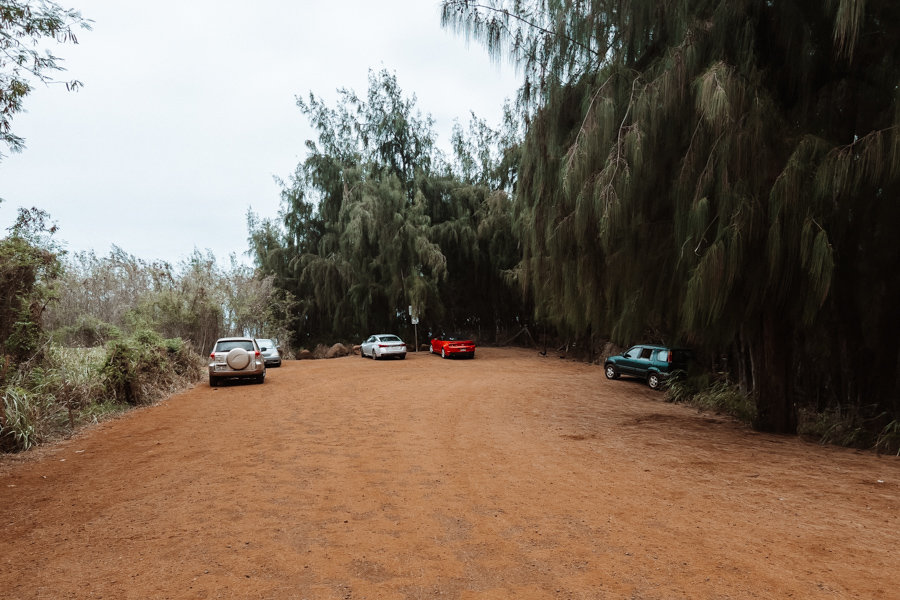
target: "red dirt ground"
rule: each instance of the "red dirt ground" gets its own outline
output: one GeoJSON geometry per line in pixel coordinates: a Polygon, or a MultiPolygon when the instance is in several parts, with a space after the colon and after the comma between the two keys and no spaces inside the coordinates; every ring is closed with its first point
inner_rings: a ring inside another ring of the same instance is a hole
{"type": "Polygon", "coordinates": [[[266,385],[199,386],[169,400],[96,427],[75,438],[26,456],[6,457],[0,463],[0,597],[6,599],[67,598],[406,599],[586,599],[900,598],[900,459],[811,444],[794,438],[757,434],[726,419],[670,403],[638,381],[606,381],[600,368],[520,350],[483,348],[471,361],[448,361],[426,354],[409,355],[406,361],[379,362],[357,358],[292,362],[270,371],[266,385]]]}

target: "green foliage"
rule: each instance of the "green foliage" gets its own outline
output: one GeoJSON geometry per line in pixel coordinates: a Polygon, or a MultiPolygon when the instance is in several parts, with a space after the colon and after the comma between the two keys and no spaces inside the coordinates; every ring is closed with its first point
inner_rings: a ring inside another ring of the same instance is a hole
{"type": "Polygon", "coordinates": [[[41,419],[41,408],[38,404],[37,396],[20,387],[10,385],[3,389],[3,417],[0,423],[0,450],[7,452],[11,450],[26,450],[37,444],[40,440],[37,425],[41,419]]]}
{"type": "Polygon", "coordinates": [[[130,338],[112,341],[106,345],[106,354],[100,370],[101,377],[105,384],[108,396],[117,402],[132,405],[148,404],[178,388],[201,377],[204,363],[191,347],[180,339],[164,339],[155,331],[144,329],[138,331],[130,338]]]}
{"type": "Polygon", "coordinates": [[[3,402],[0,413],[0,452],[14,452],[26,450],[36,445],[72,432],[85,423],[95,423],[130,406],[147,404],[160,399],[195,382],[202,377],[205,364],[189,344],[178,338],[165,339],[155,332],[147,329],[136,332],[133,336],[109,342],[105,348],[74,348],[50,346],[41,364],[18,369],[0,389],[3,402]]]}
{"type": "Polygon", "coordinates": [[[188,341],[197,352],[206,353],[219,336],[231,334],[277,337],[287,330],[285,307],[291,303],[289,297],[275,287],[271,278],[257,277],[252,269],[240,264],[233,255],[228,266],[222,267],[211,253],[196,251],[176,267],[164,262],[148,262],[127,254],[119,248],[114,248],[107,257],[97,257],[93,252],[78,253],[66,260],[58,284],[58,301],[48,308],[46,321],[58,341],[71,345],[98,345],[133,334],[142,329],[151,329],[164,338],[180,337],[188,341]]]}
{"type": "MultiPolygon", "coordinates": [[[[11,132],[11,117],[23,110],[23,100],[32,89],[32,83],[36,81],[45,84],[54,83],[53,74],[62,70],[60,59],[49,52],[41,52],[39,45],[48,39],[60,43],[78,43],[73,28],[90,29],[90,23],[82,18],[79,12],[66,9],[51,1],[34,2],[29,0],[0,0],[0,143],[15,151],[23,149],[23,140],[11,132]]],[[[78,80],[72,80],[65,83],[67,89],[74,90],[82,85],[78,80]]]]}
{"type": "Polygon", "coordinates": [[[332,108],[312,94],[297,103],[319,135],[317,140],[307,142],[309,154],[283,189],[281,223],[248,217],[251,245],[258,268],[284,296],[279,313],[289,325],[294,345],[364,337],[377,330],[413,334],[407,307],[413,305],[424,329],[482,329],[489,335],[522,317],[522,299],[503,277],[518,261],[509,195],[516,175],[511,152],[500,152],[497,144],[515,139],[512,131],[496,132],[474,117],[467,131],[457,125],[453,141],[455,162],[448,165],[434,148],[432,120],[418,111],[414,98],[405,98],[392,73],[370,73],[368,94],[363,98],[348,90],[340,90],[338,105],[332,108]]]}
{"type": "Polygon", "coordinates": [[[18,363],[36,358],[43,341],[42,316],[47,305],[55,296],[55,282],[61,271],[57,248],[51,237],[57,229],[48,223],[49,218],[46,213],[37,209],[25,210],[21,208],[16,222],[10,229],[10,235],[0,240],[0,345],[0,356],[5,357],[2,363],[18,363]]]}
{"type": "Polygon", "coordinates": [[[164,339],[151,330],[141,330],[130,338],[111,341],[106,348],[70,348],[51,346],[41,365],[18,369],[6,384],[0,388],[3,400],[3,411],[0,415],[0,451],[20,451],[72,431],[84,422],[94,422],[108,414],[121,411],[123,405],[147,404],[196,381],[202,376],[204,363],[188,344],[179,339],[164,339]]]}
{"type": "Polygon", "coordinates": [[[91,347],[102,346],[108,341],[122,338],[123,334],[119,327],[105,322],[92,315],[88,314],[81,317],[75,324],[61,327],[53,331],[53,339],[58,345],[73,347],[91,347]]]}
{"type": "Polygon", "coordinates": [[[881,430],[878,435],[875,443],[875,447],[878,451],[888,453],[894,453],[900,457],[900,419],[892,421],[881,430]]]}
{"type": "Polygon", "coordinates": [[[844,446],[863,448],[870,448],[874,446],[875,436],[866,423],[861,411],[854,408],[846,409],[835,407],[821,411],[801,410],[799,415],[798,434],[815,440],[823,444],[834,444],[844,446]]]}
{"type": "Polygon", "coordinates": [[[98,376],[100,355],[97,351],[68,349],[51,346],[41,366],[32,366],[18,369],[0,390],[3,400],[2,412],[0,416],[0,451],[6,452],[26,450],[71,430],[83,421],[80,413],[91,406],[97,399],[102,399],[105,389],[98,376]]]}
{"type": "Polygon", "coordinates": [[[671,401],[683,403],[696,407],[700,410],[729,415],[745,423],[751,424],[756,417],[755,405],[752,398],[741,391],[739,387],[721,376],[713,377],[709,373],[704,373],[673,381],[668,385],[668,397],[671,401]]]}
{"type": "Polygon", "coordinates": [[[900,253],[893,231],[900,220],[900,113],[900,5],[889,0],[812,3],[754,2],[619,2],[562,0],[444,0],[443,22],[515,62],[526,76],[519,98],[527,126],[518,172],[516,209],[522,245],[521,280],[533,297],[538,316],[577,336],[601,335],[621,344],[651,335],[731,358],[733,374],[756,401],[755,427],[790,433],[797,425],[796,405],[821,404],[821,397],[847,409],[874,398],[880,411],[895,418],[900,412],[895,391],[900,379],[900,321],[896,317],[900,286],[893,275],[900,253]]]}

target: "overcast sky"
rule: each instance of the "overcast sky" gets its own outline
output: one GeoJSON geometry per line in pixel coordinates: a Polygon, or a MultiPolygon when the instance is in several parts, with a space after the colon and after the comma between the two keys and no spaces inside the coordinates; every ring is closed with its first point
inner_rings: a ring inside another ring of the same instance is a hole
{"type": "Polygon", "coordinates": [[[470,111],[494,125],[499,124],[504,100],[513,97],[519,77],[511,65],[492,62],[482,47],[440,27],[439,0],[257,0],[252,3],[224,0],[158,0],[150,4],[116,0],[57,0],[94,21],[92,31],[78,31],[79,44],[53,47],[67,71],[58,78],[82,80],[85,88],[70,94],[62,85],[40,86],[24,101],[27,112],[13,118],[13,132],[27,139],[24,153],[8,155],[0,163],[0,238],[15,218],[19,206],[45,209],[60,228],[56,238],[71,252],[91,249],[105,256],[114,244],[145,260],[181,261],[195,249],[213,251],[223,266],[232,252],[245,262],[247,208],[264,217],[274,217],[279,209],[279,188],[273,177],[287,179],[305,155],[304,141],[315,136],[294,101],[310,91],[334,104],[337,88],[345,87],[366,94],[369,69],[393,71],[405,95],[416,94],[420,111],[433,115],[440,144],[447,146],[454,118],[467,124],[470,111]]]}

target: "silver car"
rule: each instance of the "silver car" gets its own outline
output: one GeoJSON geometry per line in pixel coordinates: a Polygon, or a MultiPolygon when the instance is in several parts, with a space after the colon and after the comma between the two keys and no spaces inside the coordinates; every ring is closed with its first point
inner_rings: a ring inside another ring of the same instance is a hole
{"type": "Polygon", "coordinates": [[[275,340],[257,338],[256,341],[263,356],[266,367],[280,367],[283,362],[278,349],[275,340]]]}
{"type": "Polygon", "coordinates": [[[259,347],[253,338],[241,337],[228,337],[218,339],[210,355],[209,370],[209,384],[213,388],[226,378],[249,378],[258,383],[264,383],[266,372],[266,365],[259,347]]]}
{"type": "Polygon", "coordinates": [[[364,358],[368,356],[374,359],[390,358],[395,358],[404,359],[407,352],[406,344],[397,336],[392,334],[377,334],[371,336],[360,345],[360,355],[364,358]]]}

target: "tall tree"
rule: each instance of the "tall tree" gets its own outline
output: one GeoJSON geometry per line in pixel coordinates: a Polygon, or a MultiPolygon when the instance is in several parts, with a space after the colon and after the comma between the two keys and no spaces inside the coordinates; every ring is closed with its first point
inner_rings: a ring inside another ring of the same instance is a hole
{"type": "Polygon", "coordinates": [[[519,173],[519,196],[524,250],[523,269],[538,307],[561,324],[578,331],[603,331],[622,343],[638,335],[688,339],[712,353],[730,353],[747,366],[745,384],[755,392],[758,428],[789,433],[796,427],[796,404],[824,395],[845,406],[875,405],[874,413],[900,418],[893,392],[898,381],[898,321],[893,317],[900,294],[888,264],[899,256],[887,230],[897,223],[900,162],[900,5],[889,0],[858,0],[765,2],[743,1],[614,2],[609,0],[444,1],[443,23],[472,35],[522,66],[527,79],[519,97],[529,125],[519,173]]]}
{"type": "MultiPolygon", "coordinates": [[[[59,43],[78,43],[74,29],[90,29],[90,22],[82,18],[78,11],[63,8],[54,2],[43,0],[37,2],[29,0],[0,0],[0,144],[15,152],[24,148],[24,140],[12,132],[11,122],[14,115],[22,111],[24,98],[32,91],[34,82],[49,84],[55,82],[54,74],[64,70],[60,63],[60,59],[48,51],[41,52],[40,45],[47,40],[53,40],[59,43]]],[[[82,85],[77,79],[63,82],[67,89],[74,90],[82,85]]],[[[0,151],[0,160],[4,154],[0,151]]]]}
{"type": "Polygon", "coordinates": [[[428,170],[435,154],[431,119],[418,112],[414,98],[405,98],[393,74],[385,71],[370,73],[368,94],[363,100],[350,90],[340,90],[337,107],[328,106],[313,94],[297,103],[318,133],[318,140],[307,142],[308,156],[298,167],[289,184],[283,188],[281,227],[269,222],[249,222],[258,266],[297,300],[301,343],[326,335],[347,337],[360,335],[371,329],[390,329],[408,304],[425,304],[435,281],[444,275],[444,259],[436,245],[428,239],[429,230],[416,185],[417,178],[428,170]]]}
{"type": "Polygon", "coordinates": [[[413,305],[423,325],[432,330],[462,328],[492,332],[520,313],[513,289],[503,283],[502,272],[517,263],[511,223],[511,205],[504,189],[513,186],[514,170],[508,157],[495,148],[501,136],[474,118],[467,133],[460,126],[454,139],[454,165],[448,164],[435,146],[432,120],[418,111],[414,97],[404,96],[393,74],[384,71],[370,74],[368,93],[362,98],[350,90],[340,90],[337,106],[329,106],[312,94],[297,103],[317,131],[317,140],[307,142],[308,155],[283,190],[281,222],[260,221],[251,215],[248,222],[254,255],[261,274],[273,276],[275,285],[289,293],[295,302],[298,344],[367,335],[375,330],[412,331],[407,307],[413,305]]]}
{"type": "Polygon", "coordinates": [[[16,222],[9,229],[10,234],[0,240],[0,384],[12,367],[40,355],[43,332],[43,313],[49,303],[56,295],[55,283],[61,273],[60,256],[62,252],[52,237],[57,227],[50,222],[49,215],[38,209],[20,209],[16,222]]]}

